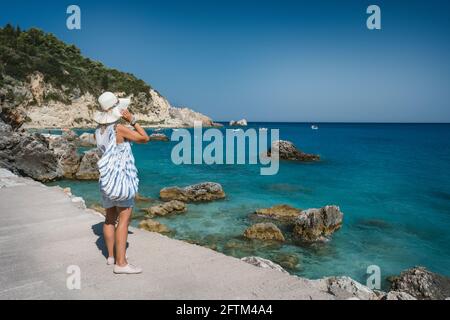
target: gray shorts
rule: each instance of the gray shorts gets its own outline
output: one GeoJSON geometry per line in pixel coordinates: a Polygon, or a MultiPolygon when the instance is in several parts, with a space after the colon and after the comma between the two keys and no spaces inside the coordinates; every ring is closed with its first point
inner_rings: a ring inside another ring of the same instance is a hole
{"type": "Polygon", "coordinates": [[[121,207],[125,208],[134,207],[134,198],[120,201],[115,201],[110,199],[104,195],[102,195],[102,200],[103,208],[107,209],[113,207],[121,207]]]}

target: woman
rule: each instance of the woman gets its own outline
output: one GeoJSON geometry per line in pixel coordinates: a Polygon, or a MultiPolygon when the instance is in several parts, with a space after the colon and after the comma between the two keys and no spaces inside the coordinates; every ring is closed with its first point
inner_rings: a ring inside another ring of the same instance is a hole
{"type": "Polygon", "coordinates": [[[144,143],[149,142],[149,137],[143,128],[137,123],[135,118],[127,109],[131,99],[120,99],[110,92],[105,92],[97,99],[103,111],[95,114],[94,119],[99,125],[95,132],[97,147],[104,153],[99,161],[100,178],[99,182],[103,205],[106,211],[106,218],[103,227],[103,233],[108,253],[107,264],[114,265],[114,273],[121,274],[134,274],[141,273],[142,269],[128,263],[126,253],[128,230],[134,204],[134,197],[137,190],[138,181],[136,168],[134,164],[134,159],[129,142],[144,143]],[[132,126],[134,130],[117,122],[122,118],[132,126]],[[117,180],[126,180],[125,188],[123,184],[117,187],[117,180]],[[108,176],[113,170],[116,174],[111,180],[108,176]],[[124,195],[123,189],[129,187],[131,191],[124,195]],[[122,196],[117,196],[118,191],[122,196]],[[115,178],[120,175],[120,179],[115,178]]]}

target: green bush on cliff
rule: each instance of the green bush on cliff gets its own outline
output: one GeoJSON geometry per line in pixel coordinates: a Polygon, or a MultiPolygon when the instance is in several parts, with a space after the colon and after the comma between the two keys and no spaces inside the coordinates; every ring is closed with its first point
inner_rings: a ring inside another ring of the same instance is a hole
{"type": "Polygon", "coordinates": [[[76,88],[80,89],[82,93],[89,92],[93,94],[98,94],[105,90],[125,92],[127,94],[148,93],[150,86],[143,81],[130,74],[107,68],[101,63],[82,56],[80,50],[73,45],[69,45],[59,40],[52,34],[33,28],[23,32],[19,27],[15,28],[9,24],[0,29],[0,85],[4,84],[3,76],[7,75],[22,81],[27,81],[27,77],[36,71],[41,72],[44,76],[45,81],[58,88],[65,87],[69,92],[76,88]]]}

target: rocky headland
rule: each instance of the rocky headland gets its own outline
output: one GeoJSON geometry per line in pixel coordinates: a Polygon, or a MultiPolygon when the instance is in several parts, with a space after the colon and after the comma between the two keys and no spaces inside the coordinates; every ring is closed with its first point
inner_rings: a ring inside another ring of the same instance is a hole
{"type": "Polygon", "coordinates": [[[73,45],[65,44],[53,35],[34,28],[24,31],[8,25],[0,30],[0,105],[3,119],[15,123],[15,127],[30,128],[91,128],[96,126],[92,119],[93,112],[98,109],[97,97],[104,91],[112,91],[120,97],[130,97],[132,101],[130,108],[142,125],[154,127],[192,127],[195,121],[200,121],[203,126],[214,126],[213,122],[209,117],[185,107],[181,108],[174,107],[157,90],[131,74],[108,68],[101,63],[82,56],[80,50],[73,45]]]}

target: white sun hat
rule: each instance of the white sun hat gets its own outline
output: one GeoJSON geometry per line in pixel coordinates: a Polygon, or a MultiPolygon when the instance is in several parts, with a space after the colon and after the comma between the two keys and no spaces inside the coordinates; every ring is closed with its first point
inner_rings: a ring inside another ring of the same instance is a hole
{"type": "Polygon", "coordinates": [[[103,111],[96,111],[93,117],[94,121],[100,124],[107,124],[114,123],[122,117],[121,112],[127,109],[130,103],[130,98],[119,98],[111,92],[104,92],[99,96],[98,101],[100,106],[103,111]]]}

